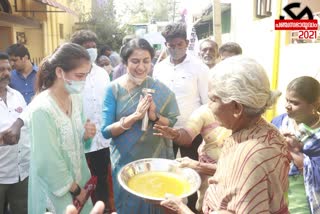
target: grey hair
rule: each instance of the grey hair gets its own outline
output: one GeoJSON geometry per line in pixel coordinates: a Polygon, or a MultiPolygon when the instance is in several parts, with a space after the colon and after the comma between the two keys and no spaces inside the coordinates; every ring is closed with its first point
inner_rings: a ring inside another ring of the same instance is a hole
{"type": "Polygon", "coordinates": [[[212,69],[209,84],[209,97],[216,96],[220,98],[224,104],[233,101],[244,105],[244,112],[250,116],[260,115],[265,112],[267,108],[271,107],[282,93],[278,91],[271,91],[268,77],[265,71],[261,65],[253,59],[242,56],[233,56],[219,63],[212,69]]]}

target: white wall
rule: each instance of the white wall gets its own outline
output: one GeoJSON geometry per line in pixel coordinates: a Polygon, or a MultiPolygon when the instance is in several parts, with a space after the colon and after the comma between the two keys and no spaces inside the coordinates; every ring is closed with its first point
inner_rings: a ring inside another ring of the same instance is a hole
{"type": "MultiPolygon", "coordinates": [[[[230,40],[239,43],[243,49],[243,54],[254,58],[264,66],[271,82],[274,57],[275,36],[274,25],[274,20],[280,18],[275,16],[276,14],[277,1],[272,1],[272,17],[261,19],[257,19],[254,14],[255,8],[254,1],[238,1],[236,0],[231,2],[231,29],[230,40]]],[[[320,44],[295,44],[285,45],[285,31],[281,31],[279,66],[278,89],[284,93],[279,100],[277,107],[278,114],[284,112],[285,93],[285,89],[288,83],[295,78],[302,75],[315,76],[320,80],[320,62],[319,58],[320,48],[320,44]]],[[[287,3],[287,1],[283,0],[283,8],[287,3]]]]}
{"type": "Polygon", "coordinates": [[[319,58],[320,48],[320,43],[316,44],[293,44],[286,46],[281,49],[280,64],[280,69],[278,79],[278,89],[284,93],[279,100],[278,105],[278,112],[280,113],[285,111],[284,107],[285,99],[285,95],[286,87],[290,81],[297,77],[302,76],[311,76],[317,78],[320,82],[320,62],[319,58]]]}
{"type": "MultiPolygon", "coordinates": [[[[255,8],[254,1],[232,1],[231,6],[231,31],[230,38],[231,40],[240,44],[243,50],[243,54],[254,58],[263,65],[267,72],[271,79],[273,61],[275,32],[274,31],[274,18],[270,17],[261,19],[257,19],[255,16],[255,8]]],[[[274,10],[272,11],[276,11],[275,5],[275,1],[272,1],[274,10]]]]}

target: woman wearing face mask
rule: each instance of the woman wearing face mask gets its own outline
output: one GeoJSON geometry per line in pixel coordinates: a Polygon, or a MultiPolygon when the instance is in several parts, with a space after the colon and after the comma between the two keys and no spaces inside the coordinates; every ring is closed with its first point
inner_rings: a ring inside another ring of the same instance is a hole
{"type": "Polygon", "coordinates": [[[65,207],[73,202],[78,201],[80,206],[83,206],[83,212],[88,214],[92,206],[91,200],[87,201],[88,193],[84,188],[85,184],[90,178],[90,173],[86,161],[83,148],[83,143],[90,138],[94,137],[95,133],[95,127],[83,117],[82,104],[79,94],[83,90],[86,77],[90,71],[91,67],[90,59],[86,50],[82,47],[76,44],[70,44],[68,43],[61,46],[49,57],[44,60],[37,75],[36,90],[37,94],[28,108],[28,119],[27,126],[30,127],[31,143],[31,153],[28,213],[41,214],[48,210],[54,213],[64,213],[65,207]]]}
{"type": "Polygon", "coordinates": [[[127,68],[127,74],[112,82],[107,89],[105,99],[104,99],[102,132],[105,138],[112,138],[110,147],[113,181],[115,205],[118,213],[133,213],[137,214],[146,213],[162,213],[163,211],[161,207],[146,203],[145,201],[126,192],[120,185],[117,180],[117,176],[120,169],[126,164],[133,161],[144,158],[162,158],[173,159],[172,141],[157,136],[153,136],[153,125],[158,124],[162,125],[173,126],[179,113],[174,93],[167,88],[164,84],[149,77],[148,74],[151,68],[154,50],[146,40],[142,39],[133,39],[122,48],[121,54],[123,61],[127,68]],[[141,130],[142,124],[142,119],[146,113],[149,118],[148,125],[145,132],[141,130]],[[144,88],[154,89],[154,93],[142,97],[144,88]]]}

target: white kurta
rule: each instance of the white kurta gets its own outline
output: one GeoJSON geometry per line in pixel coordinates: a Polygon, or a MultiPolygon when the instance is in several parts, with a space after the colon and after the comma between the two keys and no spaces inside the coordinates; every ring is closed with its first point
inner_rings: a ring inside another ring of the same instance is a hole
{"type": "Polygon", "coordinates": [[[110,83],[110,79],[108,73],[102,68],[93,63],[92,66],[93,66],[91,71],[87,77],[85,87],[82,94],[83,100],[83,107],[85,118],[88,119],[96,125],[96,129],[97,131],[95,136],[92,140],[91,144],[87,147],[85,145],[85,153],[97,151],[109,147],[110,139],[105,139],[102,135],[100,131],[102,122],[102,105],[107,85],[110,83]]]}
{"type": "Polygon", "coordinates": [[[182,63],[175,65],[170,62],[170,56],[158,64],[155,65],[153,73],[153,77],[161,81],[174,92],[176,97],[180,112],[177,123],[176,122],[175,127],[179,128],[183,128],[192,112],[198,108],[202,105],[207,103],[208,97],[208,83],[209,71],[208,67],[204,64],[198,59],[188,54],[186,58],[182,63]]]}

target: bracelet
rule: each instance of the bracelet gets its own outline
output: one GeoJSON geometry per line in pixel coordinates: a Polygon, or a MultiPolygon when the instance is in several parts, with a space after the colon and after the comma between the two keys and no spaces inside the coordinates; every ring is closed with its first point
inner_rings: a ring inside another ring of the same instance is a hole
{"type": "Polygon", "coordinates": [[[120,120],[120,127],[124,130],[128,130],[132,128],[130,127],[126,128],[125,126],[124,128],[124,121],[125,117],[122,117],[120,120]]]}
{"type": "Polygon", "coordinates": [[[77,183],[77,186],[75,190],[76,191],[71,192],[73,191],[69,191],[71,195],[75,198],[76,197],[81,193],[81,189],[77,183]]]}
{"type": "Polygon", "coordinates": [[[156,119],[152,121],[155,123],[159,121],[160,120],[160,116],[162,116],[158,113],[155,113],[156,117],[156,119]]]}

